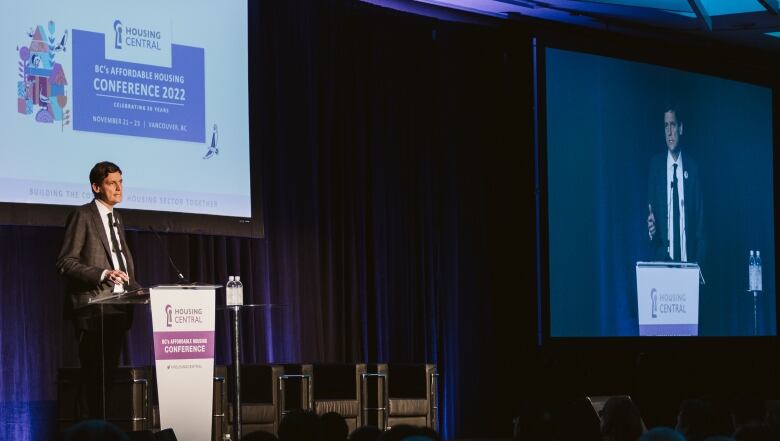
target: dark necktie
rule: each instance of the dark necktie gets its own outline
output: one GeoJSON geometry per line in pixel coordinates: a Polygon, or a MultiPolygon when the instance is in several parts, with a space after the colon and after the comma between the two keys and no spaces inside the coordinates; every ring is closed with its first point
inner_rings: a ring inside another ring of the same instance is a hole
{"type": "MultiPolygon", "coordinates": [[[[116,235],[114,227],[114,221],[112,213],[108,213],[109,228],[111,241],[112,250],[116,253],[119,267],[120,270],[127,274],[127,271],[122,254],[120,250],[119,242],[116,235]]],[[[128,283],[124,283],[125,290],[129,289],[128,288],[128,283]]]]}
{"type": "Polygon", "coordinates": [[[681,261],[681,247],[680,224],[680,210],[678,186],[677,171],[678,164],[673,164],[674,172],[673,170],[672,189],[673,217],[672,221],[673,225],[673,260],[677,261],[681,261]]]}

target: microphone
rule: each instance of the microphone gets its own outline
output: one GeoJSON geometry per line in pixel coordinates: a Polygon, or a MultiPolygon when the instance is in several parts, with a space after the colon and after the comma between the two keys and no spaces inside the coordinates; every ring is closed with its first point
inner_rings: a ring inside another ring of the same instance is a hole
{"type": "Polygon", "coordinates": [[[170,264],[174,271],[177,276],[179,283],[191,283],[187,278],[185,278],[179,269],[174,262],[170,254],[167,250],[167,247],[165,247],[162,239],[158,232],[150,225],[148,229],[154,233],[160,243],[161,247],[165,250],[165,254],[168,258],[170,264]]]}

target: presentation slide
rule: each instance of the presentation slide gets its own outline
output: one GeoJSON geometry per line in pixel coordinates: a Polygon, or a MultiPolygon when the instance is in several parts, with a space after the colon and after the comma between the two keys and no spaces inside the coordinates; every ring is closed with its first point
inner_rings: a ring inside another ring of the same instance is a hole
{"type": "Polygon", "coordinates": [[[116,4],[93,0],[70,2],[40,0],[34,3],[19,3],[0,18],[0,39],[5,47],[0,92],[0,124],[5,140],[0,147],[0,202],[64,205],[80,205],[92,200],[88,176],[93,164],[107,159],[121,167],[125,184],[122,208],[251,218],[249,139],[247,11],[246,0],[168,0],[164,1],[142,0],[116,4]]]}
{"type": "Polygon", "coordinates": [[[546,185],[550,337],[705,336],[731,336],[776,335],[772,104],[772,88],[687,71],[589,54],[550,48],[545,49],[545,82],[546,160],[546,185]]]}

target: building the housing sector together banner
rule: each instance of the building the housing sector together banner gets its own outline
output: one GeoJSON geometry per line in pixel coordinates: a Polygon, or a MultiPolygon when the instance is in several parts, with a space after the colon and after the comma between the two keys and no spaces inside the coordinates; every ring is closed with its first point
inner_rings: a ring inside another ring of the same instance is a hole
{"type": "Polygon", "coordinates": [[[164,1],[138,0],[128,4],[95,1],[61,2],[42,0],[27,8],[22,1],[14,11],[0,17],[0,39],[3,43],[0,95],[0,124],[5,138],[0,150],[0,202],[36,203],[77,206],[92,199],[87,176],[93,164],[105,159],[116,163],[124,170],[124,208],[251,217],[249,164],[247,10],[246,0],[213,1],[164,1]]]}

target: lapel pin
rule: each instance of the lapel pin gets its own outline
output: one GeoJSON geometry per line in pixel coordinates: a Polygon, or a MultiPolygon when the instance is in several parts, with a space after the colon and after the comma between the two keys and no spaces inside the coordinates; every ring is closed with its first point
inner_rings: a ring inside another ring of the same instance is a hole
{"type": "Polygon", "coordinates": [[[688,177],[688,171],[684,171],[684,179],[688,179],[689,175],[688,177]]]}

